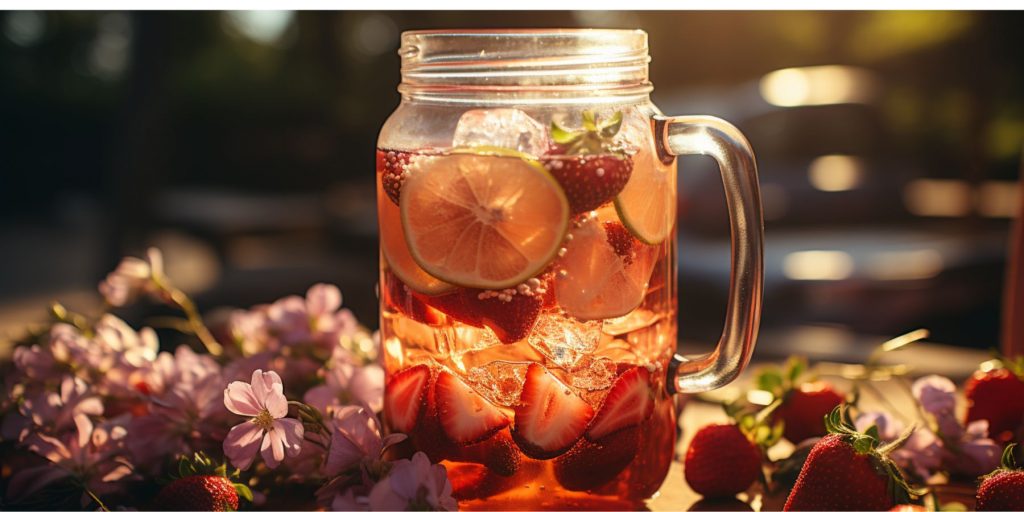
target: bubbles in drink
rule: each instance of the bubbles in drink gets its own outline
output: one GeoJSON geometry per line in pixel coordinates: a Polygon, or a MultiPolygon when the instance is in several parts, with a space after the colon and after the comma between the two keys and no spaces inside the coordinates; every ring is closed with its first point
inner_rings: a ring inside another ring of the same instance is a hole
{"type": "Polygon", "coordinates": [[[589,355],[583,355],[569,374],[569,383],[574,387],[591,391],[601,390],[609,388],[614,381],[617,375],[617,364],[612,360],[605,357],[596,357],[589,355]]]}
{"type": "Polygon", "coordinates": [[[540,155],[544,153],[548,145],[545,126],[534,119],[521,110],[505,108],[506,109],[480,109],[467,111],[460,118],[453,137],[452,147],[475,146],[491,146],[514,150],[533,155],[540,155]]]}

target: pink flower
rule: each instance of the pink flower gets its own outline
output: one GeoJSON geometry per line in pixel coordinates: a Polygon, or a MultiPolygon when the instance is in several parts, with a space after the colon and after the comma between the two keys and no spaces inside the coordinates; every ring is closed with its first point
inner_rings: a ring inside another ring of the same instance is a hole
{"type": "Polygon", "coordinates": [[[155,248],[149,248],[146,260],[133,257],[125,257],[113,271],[98,286],[99,291],[110,306],[121,307],[132,303],[142,294],[157,295],[160,291],[155,281],[163,276],[163,261],[161,252],[155,248]]]}
{"type": "Polygon", "coordinates": [[[83,413],[74,417],[75,431],[57,436],[35,433],[24,442],[29,449],[50,461],[54,465],[32,472],[32,482],[22,482],[36,490],[64,476],[72,475],[84,484],[86,488],[98,495],[106,494],[118,489],[123,482],[134,477],[132,465],[123,456],[123,447],[127,431],[118,419],[95,425],[83,413]]]}
{"type": "Polygon", "coordinates": [[[274,469],[287,457],[300,454],[304,433],[303,423],[295,419],[287,418],[288,404],[283,392],[283,385],[278,373],[270,371],[255,370],[252,375],[251,384],[239,381],[232,382],[224,391],[224,405],[233,413],[254,418],[232,428],[223,442],[223,450],[233,465],[243,470],[249,467],[259,451],[268,468],[274,469]]]}
{"type": "MultiPolygon", "coordinates": [[[[42,389],[25,396],[19,408],[22,415],[31,420],[35,430],[57,434],[75,427],[76,418],[80,416],[101,416],[104,412],[104,407],[100,399],[93,393],[82,379],[70,376],[64,376],[56,393],[42,389]]],[[[23,438],[28,432],[22,432],[18,437],[23,438]]]]}
{"type": "Polygon", "coordinates": [[[356,468],[365,461],[379,460],[383,450],[395,441],[395,435],[387,436],[387,445],[381,435],[381,426],[376,415],[362,406],[352,405],[335,409],[329,425],[331,429],[331,441],[324,467],[327,476],[334,476],[356,468]]]}
{"type": "Polygon", "coordinates": [[[1001,447],[988,437],[988,420],[978,420],[968,424],[963,431],[963,435],[954,443],[948,457],[949,464],[952,472],[956,474],[974,477],[987,473],[999,464],[1001,453],[1001,447]]]}
{"type": "Polygon", "coordinates": [[[375,412],[379,412],[383,407],[384,371],[379,365],[372,363],[362,366],[353,363],[345,350],[340,347],[336,347],[328,367],[320,370],[325,380],[324,384],[308,389],[303,398],[305,403],[317,408],[324,414],[329,414],[327,408],[353,404],[365,403],[375,412]]]}
{"type": "Polygon", "coordinates": [[[270,306],[262,305],[249,310],[236,310],[231,312],[228,321],[228,329],[233,340],[242,350],[243,355],[249,355],[279,349],[279,343],[270,333],[266,311],[270,306]]]}
{"type": "Polygon", "coordinates": [[[320,283],[312,286],[307,292],[305,299],[298,296],[290,296],[277,300],[266,309],[270,330],[285,344],[292,344],[304,342],[312,342],[332,350],[340,341],[343,336],[350,336],[356,332],[358,325],[352,313],[347,309],[341,309],[342,298],[337,286],[320,283]]]}
{"type": "Polygon", "coordinates": [[[369,497],[371,510],[458,510],[458,503],[452,496],[452,486],[448,479],[444,466],[438,464],[432,465],[424,452],[418,452],[409,460],[401,460],[395,461],[388,475],[374,486],[369,497]]]}
{"type": "Polygon", "coordinates": [[[35,381],[41,381],[59,378],[61,374],[61,370],[57,365],[52,353],[39,345],[33,345],[29,346],[19,346],[15,348],[12,358],[16,368],[27,377],[35,381]]]}
{"type": "Polygon", "coordinates": [[[134,460],[141,469],[154,475],[163,471],[163,464],[180,454],[212,449],[221,444],[230,426],[227,412],[223,406],[224,381],[220,374],[220,368],[210,356],[196,354],[189,347],[182,345],[177,348],[175,354],[161,353],[150,372],[140,376],[132,385],[142,393],[147,407],[145,413],[132,419],[128,441],[134,460]]]}
{"type": "MultiPolygon", "coordinates": [[[[917,428],[900,447],[891,453],[891,457],[898,466],[918,477],[921,481],[925,481],[937,472],[941,470],[944,451],[940,440],[929,430],[917,428]]],[[[904,431],[905,427],[901,421],[885,413],[862,413],[856,418],[855,425],[858,431],[863,431],[874,424],[878,429],[879,437],[882,442],[890,442],[896,439],[904,431]]]]}
{"type": "Polygon", "coordinates": [[[335,493],[334,499],[331,502],[330,510],[341,511],[360,511],[369,510],[369,501],[368,497],[359,495],[355,492],[355,488],[351,487],[342,492],[335,493]]]}
{"type": "Polygon", "coordinates": [[[936,423],[938,432],[944,439],[955,440],[963,435],[963,428],[956,416],[955,409],[956,404],[955,399],[956,386],[952,381],[945,377],[937,375],[930,375],[916,380],[912,386],[912,393],[920,404],[923,410],[932,416],[936,423]]]}

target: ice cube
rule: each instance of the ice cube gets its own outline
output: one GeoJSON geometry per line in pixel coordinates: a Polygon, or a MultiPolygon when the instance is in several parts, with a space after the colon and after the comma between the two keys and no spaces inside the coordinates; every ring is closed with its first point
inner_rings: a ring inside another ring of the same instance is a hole
{"type": "Polygon", "coordinates": [[[480,350],[500,344],[500,340],[488,329],[484,328],[476,328],[471,326],[458,324],[448,329],[443,330],[445,341],[447,341],[450,352],[454,354],[460,354],[471,351],[480,350]]]}
{"type": "Polygon", "coordinates": [[[549,362],[566,369],[570,369],[576,365],[581,356],[592,353],[597,347],[601,337],[602,321],[590,321],[582,322],[565,316],[553,314],[546,314],[539,317],[527,342],[550,361],[549,362]]]}
{"type": "Polygon", "coordinates": [[[495,361],[482,366],[470,369],[467,378],[470,385],[483,396],[494,403],[508,407],[513,406],[518,403],[529,364],[528,362],[516,362],[495,361]]]}
{"type": "Polygon", "coordinates": [[[591,391],[607,389],[611,386],[616,377],[617,371],[617,366],[615,362],[608,358],[602,357],[594,357],[589,355],[585,355],[580,358],[575,367],[570,371],[570,384],[574,387],[591,391]]]}
{"type": "Polygon", "coordinates": [[[514,150],[538,156],[544,153],[548,144],[545,126],[534,119],[521,110],[508,108],[499,109],[479,109],[466,111],[459,119],[452,142],[453,147],[472,146],[492,146],[514,150]]]}

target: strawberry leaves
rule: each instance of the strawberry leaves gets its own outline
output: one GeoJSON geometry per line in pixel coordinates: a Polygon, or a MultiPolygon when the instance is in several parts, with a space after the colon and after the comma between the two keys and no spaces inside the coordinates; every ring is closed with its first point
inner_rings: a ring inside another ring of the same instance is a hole
{"type": "Polygon", "coordinates": [[[551,138],[557,145],[562,146],[562,153],[569,155],[577,155],[596,154],[612,152],[622,152],[613,147],[612,140],[619,132],[623,121],[622,111],[616,111],[609,119],[601,120],[593,110],[585,110],[582,114],[582,130],[570,130],[553,121],[550,128],[551,138]]]}

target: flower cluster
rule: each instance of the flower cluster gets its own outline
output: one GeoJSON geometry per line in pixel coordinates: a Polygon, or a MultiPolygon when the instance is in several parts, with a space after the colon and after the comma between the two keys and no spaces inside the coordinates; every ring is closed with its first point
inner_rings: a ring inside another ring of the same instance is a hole
{"type": "Polygon", "coordinates": [[[179,309],[184,316],[163,343],[151,326],[135,330],[109,310],[93,318],[71,312],[59,305],[52,307],[52,323],[20,342],[3,370],[0,424],[4,457],[14,469],[0,502],[15,507],[51,506],[72,507],[158,507],[155,482],[171,473],[182,457],[223,458],[252,486],[255,504],[269,503],[275,486],[285,481],[309,489],[305,502],[346,509],[456,509],[444,467],[433,464],[421,453],[396,461],[388,449],[405,438],[401,434],[385,435],[377,414],[382,409],[384,372],[376,362],[376,340],[342,304],[341,292],[334,285],[314,284],[303,297],[289,296],[274,302],[231,312],[222,323],[208,326],[191,300],[164,273],[161,252],[151,248],[144,259],[127,257],[98,286],[108,308],[124,307],[144,298],[179,309]]]}
{"type": "MultiPolygon", "coordinates": [[[[909,474],[924,483],[940,472],[946,472],[953,475],[974,478],[987,472],[997,465],[1000,457],[1001,447],[988,437],[988,422],[982,419],[963,425],[956,415],[956,385],[948,378],[936,375],[930,375],[916,380],[911,387],[920,415],[918,426],[904,444],[890,455],[894,461],[909,474]]],[[[897,438],[905,428],[904,423],[890,414],[882,412],[867,412],[859,415],[856,421],[858,429],[863,430],[873,425],[878,427],[880,438],[887,442],[897,438]]]]}

